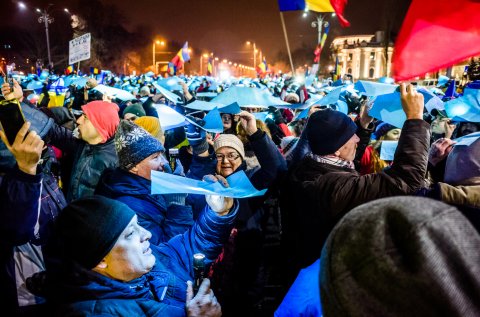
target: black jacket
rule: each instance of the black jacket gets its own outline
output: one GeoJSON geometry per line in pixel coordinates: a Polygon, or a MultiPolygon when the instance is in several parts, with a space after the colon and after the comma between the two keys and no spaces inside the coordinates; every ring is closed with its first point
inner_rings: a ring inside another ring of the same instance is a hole
{"type": "Polygon", "coordinates": [[[417,189],[423,187],[427,164],[430,133],[428,123],[422,120],[407,120],[404,125],[395,156],[393,165],[380,173],[361,176],[358,172],[352,169],[321,163],[307,157],[291,168],[283,191],[281,204],[284,217],[286,239],[290,242],[287,257],[292,259],[296,271],[313,263],[318,257],[328,235],[339,220],[349,211],[353,208],[369,201],[384,197],[411,194],[417,189]]]}

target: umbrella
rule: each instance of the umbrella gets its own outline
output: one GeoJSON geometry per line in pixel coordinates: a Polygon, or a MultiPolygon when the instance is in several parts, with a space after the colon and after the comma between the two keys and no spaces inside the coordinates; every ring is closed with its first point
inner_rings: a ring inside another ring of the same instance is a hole
{"type": "Polygon", "coordinates": [[[116,88],[107,86],[100,84],[93,88],[93,89],[98,91],[105,95],[112,96],[123,101],[131,100],[136,99],[130,92],[116,88]]]}
{"type": "Polygon", "coordinates": [[[214,102],[221,103],[227,105],[237,102],[239,106],[246,107],[264,107],[282,105],[290,105],[286,102],[285,102],[278,98],[274,97],[266,90],[261,90],[257,88],[245,87],[232,86],[211,101],[214,102]]]}

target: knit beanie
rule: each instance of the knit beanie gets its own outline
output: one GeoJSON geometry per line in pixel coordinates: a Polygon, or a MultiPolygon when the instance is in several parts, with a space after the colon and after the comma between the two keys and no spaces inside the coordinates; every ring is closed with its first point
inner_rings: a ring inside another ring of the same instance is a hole
{"type": "Polygon", "coordinates": [[[140,103],[135,103],[131,105],[126,107],[123,112],[122,117],[122,119],[125,115],[125,114],[129,113],[133,114],[138,117],[142,117],[146,115],[146,113],[143,107],[140,103]]]}
{"type": "Polygon", "coordinates": [[[470,145],[455,145],[453,149],[449,154],[447,158],[445,169],[444,181],[449,184],[454,185],[467,185],[480,184],[480,138],[479,138],[470,145]]]}
{"type": "Polygon", "coordinates": [[[120,235],[130,222],[136,213],[126,205],[118,201],[101,196],[90,196],[90,197],[78,199],[66,206],[56,219],[56,230],[63,254],[69,259],[73,260],[87,269],[93,269],[107,255],[114,246],[120,235]]]}
{"type": "Polygon", "coordinates": [[[332,154],[339,149],[355,134],[357,127],[355,123],[346,115],[338,111],[327,108],[313,113],[310,117],[305,128],[310,147],[313,153],[319,155],[325,155],[332,154]]]}
{"type": "Polygon", "coordinates": [[[118,115],[119,107],[114,103],[103,101],[92,101],[81,107],[83,111],[101,136],[104,142],[111,138],[115,133],[115,132],[120,120],[118,115]]]}
{"type": "Polygon", "coordinates": [[[215,153],[219,148],[224,147],[230,147],[236,150],[240,155],[243,161],[245,157],[245,153],[243,144],[240,139],[236,136],[231,134],[221,134],[214,142],[214,147],[215,153]]]}
{"type": "Polygon", "coordinates": [[[162,139],[164,135],[159,119],[155,117],[151,116],[144,116],[135,120],[135,124],[136,124],[144,129],[148,132],[154,137],[158,139],[162,139]]]}
{"type": "Polygon", "coordinates": [[[456,208],[441,202],[421,197],[392,197],[373,201],[355,208],[342,218],[332,231],[322,251],[320,266],[320,294],[324,316],[480,316],[480,234],[472,223],[456,208]]]}
{"type": "Polygon", "coordinates": [[[134,123],[127,120],[122,120],[119,125],[115,137],[115,147],[119,160],[119,166],[125,170],[129,170],[136,165],[152,154],[165,151],[165,149],[158,139],[153,137],[145,130],[134,123]]]}
{"type": "Polygon", "coordinates": [[[396,129],[398,128],[385,122],[381,122],[376,128],[374,134],[376,140],[378,140],[383,136],[389,132],[391,130],[396,129]]]}

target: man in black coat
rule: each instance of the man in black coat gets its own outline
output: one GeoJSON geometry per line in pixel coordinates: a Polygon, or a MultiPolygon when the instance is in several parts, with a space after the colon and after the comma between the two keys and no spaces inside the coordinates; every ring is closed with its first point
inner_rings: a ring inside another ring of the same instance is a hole
{"type": "Polygon", "coordinates": [[[283,220],[285,224],[284,229],[287,246],[285,255],[288,260],[290,272],[294,277],[299,269],[307,266],[317,260],[327,237],[337,222],[353,208],[369,201],[384,197],[412,194],[415,190],[422,187],[426,171],[430,133],[428,123],[423,120],[423,96],[415,91],[413,86],[400,85],[402,106],[407,118],[404,124],[392,166],[379,173],[361,176],[355,169],[353,163],[357,148],[365,146],[369,139],[368,122],[363,122],[358,126],[347,116],[339,112],[328,109],[318,111],[311,115],[301,137],[308,140],[311,151],[305,158],[291,167],[282,197],[282,210],[285,215],[283,220]]]}

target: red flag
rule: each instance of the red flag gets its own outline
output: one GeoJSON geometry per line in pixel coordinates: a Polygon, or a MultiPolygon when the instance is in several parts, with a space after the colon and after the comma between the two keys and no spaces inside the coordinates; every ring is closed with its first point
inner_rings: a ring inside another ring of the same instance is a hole
{"type": "Polygon", "coordinates": [[[395,46],[393,61],[393,75],[396,81],[406,80],[448,67],[469,58],[480,54],[480,0],[413,0],[403,24],[395,46]]]}
{"type": "Polygon", "coordinates": [[[330,2],[335,11],[335,12],[340,23],[342,27],[348,27],[350,26],[350,22],[346,20],[346,19],[343,14],[344,14],[344,10],[348,0],[330,0],[330,2]]]}

